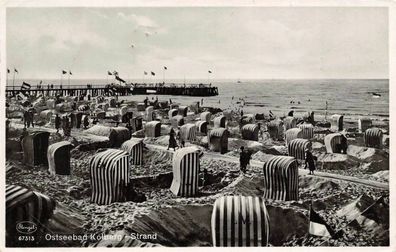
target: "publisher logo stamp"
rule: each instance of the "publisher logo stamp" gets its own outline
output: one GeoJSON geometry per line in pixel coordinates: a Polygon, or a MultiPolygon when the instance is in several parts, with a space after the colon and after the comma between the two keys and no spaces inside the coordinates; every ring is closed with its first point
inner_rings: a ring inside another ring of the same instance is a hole
{"type": "Polygon", "coordinates": [[[26,234],[31,234],[37,231],[37,225],[35,223],[28,221],[25,221],[17,223],[16,228],[16,229],[19,233],[26,234]]]}

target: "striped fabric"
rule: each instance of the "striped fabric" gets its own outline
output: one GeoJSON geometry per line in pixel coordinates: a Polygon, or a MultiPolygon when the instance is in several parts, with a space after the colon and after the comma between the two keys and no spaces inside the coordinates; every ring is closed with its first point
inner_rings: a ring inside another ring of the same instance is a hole
{"type": "Polygon", "coordinates": [[[122,189],[130,183],[129,154],[123,150],[110,149],[98,153],[90,159],[90,178],[92,191],[91,202],[93,202],[102,205],[106,205],[115,202],[121,202],[125,200],[125,191],[122,189]]]}
{"type": "Polygon", "coordinates": [[[305,124],[301,124],[298,126],[302,131],[302,136],[301,138],[310,140],[311,139],[313,138],[314,134],[314,128],[312,124],[304,123],[305,124]]]}
{"type": "Polygon", "coordinates": [[[142,119],[143,121],[142,117],[135,117],[131,119],[130,120],[130,124],[134,132],[141,130],[143,126],[142,126],[143,124],[142,119]]]}
{"type": "Polygon", "coordinates": [[[188,147],[179,149],[174,153],[173,158],[173,180],[170,188],[171,192],[177,196],[186,197],[195,196],[198,191],[198,182],[200,165],[198,149],[193,147],[188,147]]]}
{"type": "Polygon", "coordinates": [[[383,133],[380,128],[370,128],[365,131],[364,138],[365,144],[367,147],[380,148],[382,147],[383,133]]]}
{"type": "Polygon", "coordinates": [[[200,119],[201,121],[205,121],[209,123],[211,119],[212,114],[210,112],[206,111],[204,113],[203,111],[200,115],[200,119]]]}
{"type": "Polygon", "coordinates": [[[247,140],[258,141],[259,128],[258,125],[254,124],[245,124],[241,129],[241,134],[243,139],[247,140]]]}
{"type": "Polygon", "coordinates": [[[170,119],[178,114],[178,110],[176,109],[170,109],[168,113],[168,118],[170,119]]]}
{"type": "Polygon", "coordinates": [[[372,127],[372,120],[369,118],[359,118],[358,121],[358,128],[360,133],[363,133],[368,129],[372,127]]]}
{"type": "Polygon", "coordinates": [[[24,221],[29,221],[34,223],[41,228],[52,216],[54,210],[56,206],[56,202],[52,199],[47,196],[40,193],[31,191],[25,188],[15,185],[6,185],[6,236],[12,239],[18,236],[16,229],[17,224],[24,221]]]}
{"type": "Polygon", "coordinates": [[[182,140],[187,141],[195,141],[196,139],[196,133],[197,129],[195,125],[196,124],[186,124],[180,127],[180,136],[182,140]]]}
{"type": "Polygon", "coordinates": [[[343,115],[339,115],[335,114],[330,117],[331,126],[330,130],[338,132],[343,130],[343,115]]]}
{"type": "Polygon", "coordinates": [[[327,153],[341,153],[341,148],[340,150],[339,145],[341,145],[343,137],[344,139],[345,137],[343,134],[339,133],[333,133],[325,136],[324,141],[327,153]]]}
{"type": "Polygon", "coordinates": [[[273,157],[264,164],[264,198],[269,199],[287,201],[294,200],[298,200],[298,182],[299,184],[298,175],[298,163],[294,157],[280,156],[273,157]]]}
{"type": "Polygon", "coordinates": [[[206,121],[198,121],[194,124],[196,125],[197,132],[204,134],[207,134],[208,128],[208,122],[206,121]]]}
{"type": "Polygon", "coordinates": [[[135,138],[131,138],[131,139],[125,142],[121,145],[121,149],[127,152],[130,156],[130,164],[133,165],[142,165],[143,163],[143,140],[141,139],[135,138]]]}
{"type": "Polygon", "coordinates": [[[159,121],[152,121],[147,123],[146,122],[145,129],[145,136],[148,137],[159,137],[161,132],[161,122],[159,121]]]}
{"type": "Polygon", "coordinates": [[[178,109],[178,114],[184,117],[185,117],[187,116],[188,108],[187,106],[179,106],[178,109]]]}
{"type": "Polygon", "coordinates": [[[48,169],[50,174],[55,175],[69,175],[71,174],[70,167],[70,155],[71,143],[67,141],[62,141],[53,144],[48,147],[47,155],[48,163],[48,169]]]}
{"type": "Polygon", "coordinates": [[[285,139],[286,145],[291,141],[298,138],[303,138],[303,133],[302,129],[298,128],[290,128],[292,129],[288,129],[285,133],[285,139]]]}
{"type": "Polygon", "coordinates": [[[29,95],[27,93],[23,92],[19,92],[16,97],[17,97],[17,100],[25,100],[29,98],[29,95]]]}
{"type": "Polygon", "coordinates": [[[211,222],[211,229],[213,246],[218,247],[250,247],[267,246],[268,244],[270,233],[270,225],[268,213],[263,199],[259,197],[245,196],[222,196],[215,201],[212,213],[211,222]]]}
{"type": "Polygon", "coordinates": [[[215,117],[214,120],[214,128],[225,128],[226,122],[226,117],[224,116],[217,116],[219,117],[215,117]]]}
{"type": "Polygon", "coordinates": [[[180,126],[184,125],[184,117],[180,115],[175,115],[177,116],[174,116],[170,119],[171,125],[173,128],[181,127],[180,126]]]}
{"type": "Polygon", "coordinates": [[[226,153],[228,150],[228,143],[229,131],[224,128],[216,128],[212,130],[210,130],[208,135],[209,149],[213,151],[219,152],[222,154],[226,153]]]}
{"type": "Polygon", "coordinates": [[[284,121],[284,129],[285,131],[289,129],[297,127],[296,126],[297,122],[296,118],[295,118],[291,116],[286,116],[288,117],[284,118],[283,123],[284,121]]]}
{"type": "Polygon", "coordinates": [[[291,140],[287,145],[288,149],[288,155],[297,159],[298,160],[305,160],[305,149],[312,150],[312,144],[309,140],[303,139],[293,139],[295,140],[291,140]]]}
{"type": "Polygon", "coordinates": [[[145,110],[145,117],[147,122],[149,122],[153,120],[154,120],[153,115],[154,107],[152,106],[148,106],[145,110]]]}
{"type": "Polygon", "coordinates": [[[283,123],[282,121],[277,119],[278,120],[273,120],[268,123],[267,126],[268,132],[271,138],[275,140],[282,140],[283,138],[283,123]]]}

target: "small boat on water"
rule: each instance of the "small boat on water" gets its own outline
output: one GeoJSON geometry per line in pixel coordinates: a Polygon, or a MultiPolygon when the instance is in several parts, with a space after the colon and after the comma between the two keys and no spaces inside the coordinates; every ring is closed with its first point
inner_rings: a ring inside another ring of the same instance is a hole
{"type": "Polygon", "coordinates": [[[372,93],[373,98],[380,98],[381,96],[381,94],[373,92],[372,93]]]}

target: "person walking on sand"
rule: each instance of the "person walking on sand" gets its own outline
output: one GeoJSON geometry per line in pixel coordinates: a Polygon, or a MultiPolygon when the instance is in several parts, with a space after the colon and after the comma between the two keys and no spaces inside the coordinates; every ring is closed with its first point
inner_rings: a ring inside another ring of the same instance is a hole
{"type": "Polygon", "coordinates": [[[61,119],[58,114],[56,114],[55,119],[55,129],[57,130],[56,133],[59,133],[59,129],[61,125],[61,121],[60,121],[61,119]]]}
{"type": "Polygon", "coordinates": [[[174,132],[173,127],[170,131],[169,136],[169,141],[167,150],[170,150],[168,149],[173,148],[175,152],[176,148],[177,147],[178,147],[175,137],[175,130],[174,132]]]}
{"type": "Polygon", "coordinates": [[[309,173],[310,175],[314,175],[314,170],[316,169],[315,164],[315,162],[313,154],[307,149],[305,149],[305,167],[306,169],[308,165],[309,173]]]}
{"type": "Polygon", "coordinates": [[[242,145],[240,148],[240,159],[239,157],[240,165],[240,170],[244,173],[246,172],[247,162],[247,154],[244,150],[244,148],[242,145]]]}

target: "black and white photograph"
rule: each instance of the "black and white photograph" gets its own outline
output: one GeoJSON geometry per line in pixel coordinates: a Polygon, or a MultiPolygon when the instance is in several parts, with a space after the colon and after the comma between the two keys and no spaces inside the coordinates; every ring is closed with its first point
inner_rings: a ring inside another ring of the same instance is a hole
{"type": "Polygon", "coordinates": [[[242,1],[238,4],[187,2],[154,1],[133,5],[122,2],[112,5],[97,1],[58,5],[37,1],[8,1],[3,4],[1,51],[1,101],[5,125],[3,156],[4,164],[3,247],[8,248],[34,248],[199,247],[381,247],[392,252],[390,201],[390,82],[391,78],[390,7],[386,5],[339,5],[267,5],[242,1]]]}

